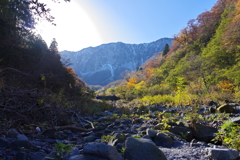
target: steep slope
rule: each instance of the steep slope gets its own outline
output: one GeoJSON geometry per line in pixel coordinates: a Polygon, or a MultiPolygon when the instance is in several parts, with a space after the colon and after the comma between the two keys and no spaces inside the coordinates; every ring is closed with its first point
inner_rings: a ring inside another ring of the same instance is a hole
{"type": "Polygon", "coordinates": [[[202,13],[195,19],[191,20],[187,23],[187,27],[183,29],[176,35],[168,53],[164,56],[161,54],[153,60],[160,59],[156,62],[154,61],[150,61],[143,65],[141,69],[133,73],[129,74],[125,82],[114,88],[110,88],[109,93],[117,95],[128,100],[139,99],[144,104],[171,104],[178,105],[195,104],[197,105],[211,101],[221,102],[226,99],[229,99],[235,101],[239,101],[240,89],[240,62],[240,48],[239,44],[240,30],[239,23],[240,25],[240,1],[230,0],[219,0],[212,8],[210,11],[206,11],[202,13]]]}
{"type": "Polygon", "coordinates": [[[62,57],[69,58],[72,65],[71,67],[75,70],[76,74],[80,77],[87,83],[91,85],[105,85],[111,82],[121,78],[120,74],[126,70],[130,70],[130,71],[134,70],[142,64],[157,52],[161,52],[166,44],[171,45],[173,39],[169,38],[163,38],[156,41],[150,43],[136,44],[126,44],[121,42],[105,44],[95,47],[91,47],[83,49],[77,52],[64,51],[60,53],[62,57]]]}

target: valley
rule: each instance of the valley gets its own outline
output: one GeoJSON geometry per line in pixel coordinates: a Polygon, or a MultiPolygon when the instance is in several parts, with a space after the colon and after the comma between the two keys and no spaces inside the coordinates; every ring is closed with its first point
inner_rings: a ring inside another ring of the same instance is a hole
{"type": "Polygon", "coordinates": [[[57,40],[53,38],[49,47],[41,36],[32,30],[39,19],[47,19],[50,23],[55,22],[45,4],[38,1],[31,1],[19,0],[1,2],[0,9],[0,160],[47,160],[51,159],[64,160],[172,160],[198,159],[203,160],[236,160],[240,158],[240,124],[240,45],[239,41],[240,33],[240,1],[232,0],[218,0],[210,11],[205,11],[197,16],[197,18],[189,20],[185,27],[171,38],[161,38],[153,42],[137,44],[128,44],[121,42],[114,42],[86,48],[76,52],[67,51],[59,52],[57,40]],[[98,90],[94,90],[93,86],[98,86],[98,90]]]}

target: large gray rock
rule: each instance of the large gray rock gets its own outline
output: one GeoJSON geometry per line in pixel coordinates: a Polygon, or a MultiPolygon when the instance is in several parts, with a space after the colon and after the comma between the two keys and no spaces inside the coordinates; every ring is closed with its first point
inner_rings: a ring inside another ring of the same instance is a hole
{"type": "Polygon", "coordinates": [[[18,135],[20,134],[15,130],[17,129],[10,129],[7,134],[6,137],[9,138],[17,138],[17,134],[18,135]]]}
{"type": "Polygon", "coordinates": [[[75,147],[71,149],[73,150],[65,156],[64,155],[64,160],[67,160],[71,158],[71,157],[75,157],[80,155],[80,152],[78,148],[75,147]]]}
{"type": "Polygon", "coordinates": [[[171,137],[166,134],[162,133],[158,133],[154,138],[153,136],[153,141],[157,146],[168,147],[173,146],[171,145],[175,142],[174,141],[171,137]]]}
{"type": "Polygon", "coordinates": [[[196,139],[200,141],[203,141],[207,143],[210,143],[213,138],[215,137],[215,133],[219,132],[218,131],[217,129],[209,126],[202,125],[197,123],[194,127],[191,127],[191,128],[193,132],[193,137],[196,139]]]}
{"type": "Polygon", "coordinates": [[[187,127],[173,126],[168,129],[168,130],[173,133],[180,136],[185,139],[189,142],[193,139],[193,134],[191,129],[187,127]]]}
{"type": "Polygon", "coordinates": [[[123,158],[120,154],[115,147],[108,145],[104,143],[91,143],[87,144],[83,149],[83,153],[85,154],[88,154],[98,156],[103,158],[107,158],[109,160],[123,160],[123,158]]]}
{"type": "Polygon", "coordinates": [[[228,149],[212,148],[206,148],[205,150],[207,151],[207,155],[205,155],[213,160],[236,160],[239,155],[239,152],[236,150],[232,149],[228,149]]]}
{"type": "Polygon", "coordinates": [[[169,38],[163,38],[156,41],[150,43],[136,44],[128,44],[120,42],[115,43],[103,44],[99,46],[95,47],[89,47],[76,52],[64,51],[60,52],[61,58],[65,57],[70,59],[70,61],[73,65],[71,66],[79,77],[83,78],[83,81],[91,85],[105,85],[111,82],[121,78],[120,74],[127,70],[133,71],[156,53],[162,52],[166,44],[171,45],[173,39],[169,38]]]}
{"type": "Polygon", "coordinates": [[[231,122],[235,123],[240,124],[240,117],[235,117],[231,119],[231,122]]]}
{"type": "Polygon", "coordinates": [[[95,137],[94,135],[90,135],[88,136],[83,138],[84,143],[93,142],[94,142],[96,138],[95,137]]]}
{"type": "Polygon", "coordinates": [[[154,130],[148,128],[146,131],[147,135],[152,138],[156,136],[158,132],[154,130]]]}
{"type": "Polygon", "coordinates": [[[18,134],[17,137],[18,140],[28,140],[28,136],[27,138],[26,136],[22,134],[18,134]]]}
{"type": "Polygon", "coordinates": [[[163,153],[151,140],[143,138],[139,138],[129,137],[126,141],[124,155],[125,160],[167,160],[164,154],[163,153]]]}

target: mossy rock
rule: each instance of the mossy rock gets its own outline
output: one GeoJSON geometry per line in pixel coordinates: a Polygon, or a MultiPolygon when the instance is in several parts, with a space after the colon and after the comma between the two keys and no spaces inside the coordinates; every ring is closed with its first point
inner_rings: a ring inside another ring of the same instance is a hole
{"type": "Polygon", "coordinates": [[[232,106],[228,104],[225,104],[223,105],[218,108],[217,109],[218,112],[223,113],[234,113],[234,109],[233,106],[232,106]]]}

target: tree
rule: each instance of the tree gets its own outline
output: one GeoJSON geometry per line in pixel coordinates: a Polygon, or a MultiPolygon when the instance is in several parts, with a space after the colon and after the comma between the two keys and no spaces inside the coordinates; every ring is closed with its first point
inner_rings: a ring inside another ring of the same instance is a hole
{"type": "Polygon", "coordinates": [[[134,87],[137,82],[137,79],[135,78],[130,78],[127,84],[128,85],[128,89],[129,87],[130,89],[134,87]]]}
{"type": "MultiPolygon", "coordinates": [[[[32,30],[35,26],[39,20],[46,20],[51,23],[54,24],[54,17],[50,15],[50,8],[47,8],[47,5],[43,3],[38,2],[38,0],[0,0],[0,49],[7,49],[15,47],[22,47],[27,45],[24,45],[30,41],[31,41],[32,30]]],[[[55,2],[59,2],[61,0],[52,0],[55,2]]],[[[63,0],[67,2],[71,0],[63,0]]]]}
{"type": "Polygon", "coordinates": [[[54,37],[50,45],[49,50],[54,54],[58,54],[59,53],[58,50],[58,44],[55,38],[54,37]]]}
{"type": "Polygon", "coordinates": [[[165,56],[169,51],[169,46],[170,45],[166,44],[163,51],[163,56],[165,56]]]}
{"type": "MultiPolygon", "coordinates": [[[[38,2],[38,0],[10,0],[12,1],[6,0],[1,0],[0,5],[0,19],[6,21],[4,22],[10,23],[13,25],[17,25],[17,27],[24,28],[34,28],[35,25],[38,20],[43,19],[48,20],[46,21],[52,22],[54,21],[54,17],[50,15],[50,8],[47,8],[47,5],[43,3],[38,2]]],[[[52,0],[55,2],[59,2],[59,0],[52,0]]],[[[63,0],[66,2],[70,2],[70,0],[63,0]]]]}

